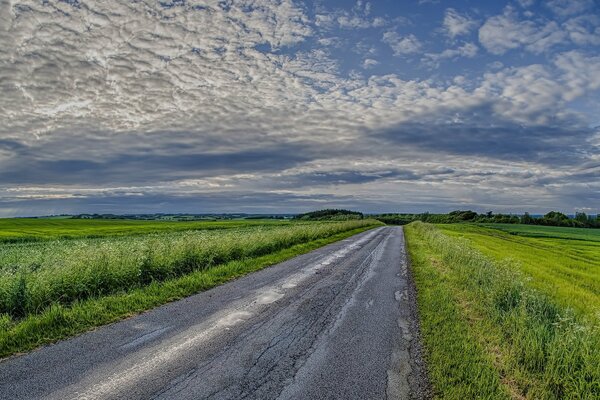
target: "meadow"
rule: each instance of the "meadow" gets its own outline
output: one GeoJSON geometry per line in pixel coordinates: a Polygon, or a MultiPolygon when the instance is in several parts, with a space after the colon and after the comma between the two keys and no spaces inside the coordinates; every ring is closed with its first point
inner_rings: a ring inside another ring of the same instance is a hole
{"type": "Polygon", "coordinates": [[[362,220],[339,222],[283,222],[261,221],[192,222],[193,230],[185,229],[191,223],[183,222],[133,223],[129,221],[104,221],[42,220],[38,227],[34,221],[27,221],[34,229],[23,229],[21,237],[6,234],[7,242],[0,244],[0,356],[26,350],[191,294],[244,274],[378,225],[378,221],[362,220]],[[174,230],[161,225],[169,226],[176,225],[174,230]],[[149,229],[158,229],[150,233],[144,233],[149,229]]]}
{"type": "Polygon", "coordinates": [[[417,222],[406,226],[406,237],[417,289],[422,333],[432,385],[437,398],[542,399],[585,399],[600,398],[600,238],[595,230],[586,229],[494,224],[481,225],[469,224],[434,225],[417,222]]]}

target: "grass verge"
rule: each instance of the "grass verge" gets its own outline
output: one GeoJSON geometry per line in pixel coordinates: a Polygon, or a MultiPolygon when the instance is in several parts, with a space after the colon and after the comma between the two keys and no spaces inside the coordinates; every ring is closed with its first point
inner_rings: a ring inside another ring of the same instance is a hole
{"type": "Polygon", "coordinates": [[[146,286],[153,282],[170,280],[198,270],[205,270],[228,262],[267,255],[286,248],[364,226],[371,226],[377,223],[371,219],[339,222],[290,223],[286,225],[257,226],[253,225],[231,229],[173,232],[154,234],[110,237],[95,239],[57,240],[51,241],[0,245],[0,314],[6,314],[16,321],[33,314],[40,314],[53,305],[68,306],[75,302],[119,293],[146,286]]]}
{"type": "Polygon", "coordinates": [[[293,246],[262,256],[233,261],[207,269],[193,272],[184,276],[160,282],[153,282],[147,286],[122,293],[79,301],[67,306],[55,304],[39,314],[33,314],[15,323],[6,316],[0,319],[0,358],[31,350],[37,347],[85,332],[99,326],[114,322],[169,302],[174,301],[211,288],[252,272],[259,270],[313,250],[328,244],[341,240],[375,227],[371,225],[362,227],[293,246]]]}
{"type": "Polygon", "coordinates": [[[418,293],[418,302],[424,343],[430,376],[436,398],[452,399],[467,398],[500,399],[506,398],[555,399],[585,399],[600,398],[600,329],[592,320],[579,320],[567,309],[557,306],[553,299],[533,289],[510,261],[494,261],[473,248],[468,241],[446,236],[433,226],[421,223],[412,223],[405,228],[408,248],[418,293]]]}

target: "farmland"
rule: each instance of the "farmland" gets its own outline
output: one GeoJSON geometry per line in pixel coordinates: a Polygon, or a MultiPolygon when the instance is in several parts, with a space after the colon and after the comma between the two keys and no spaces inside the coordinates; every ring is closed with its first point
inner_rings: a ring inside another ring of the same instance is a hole
{"type": "Polygon", "coordinates": [[[235,220],[213,221],[157,221],[131,220],[48,218],[9,218],[0,220],[0,243],[59,239],[88,238],[139,235],[152,233],[235,228],[253,226],[276,225],[286,225],[290,222],[274,220],[235,220]]]}
{"type": "Polygon", "coordinates": [[[600,230],[575,228],[499,224],[483,226],[454,224],[438,226],[442,231],[450,236],[465,238],[477,249],[487,256],[499,261],[509,258],[513,260],[513,266],[530,278],[528,284],[551,297],[563,307],[573,309],[580,314],[593,315],[600,312],[600,230]]]}
{"type": "Polygon", "coordinates": [[[6,355],[56,340],[202,290],[244,274],[378,225],[377,221],[363,220],[340,222],[305,222],[299,223],[259,221],[197,222],[162,222],[43,220],[7,220],[0,223],[14,228],[9,233],[3,232],[7,242],[0,245],[0,355],[6,355]]]}
{"type": "Polygon", "coordinates": [[[495,224],[480,225],[468,224],[432,225],[417,222],[406,227],[407,242],[418,292],[418,299],[424,345],[426,349],[429,372],[436,396],[440,398],[520,398],[543,399],[566,398],[598,398],[600,394],[600,331],[598,319],[600,306],[600,238],[598,231],[585,229],[495,224]]]}

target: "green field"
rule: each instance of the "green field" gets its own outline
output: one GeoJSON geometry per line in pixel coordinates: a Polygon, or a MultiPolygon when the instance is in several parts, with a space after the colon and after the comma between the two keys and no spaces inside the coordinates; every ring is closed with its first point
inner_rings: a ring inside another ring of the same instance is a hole
{"type": "MultiPolygon", "coordinates": [[[[488,227],[519,236],[535,238],[535,237],[544,238],[550,238],[587,241],[600,242],[600,229],[589,229],[566,227],[543,226],[514,224],[481,224],[480,226],[488,227]]],[[[456,224],[452,226],[456,228],[456,224]]]]}
{"type": "Polygon", "coordinates": [[[502,224],[481,226],[465,224],[452,224],[448,225],[439,225],[439,229],[450,236],[465,238],[477,249],[483,253],[497,260],[509,258],[516,261],[512,264],[532,280],[527,283],[550,296],[562,306],[572,308],[579,313],[594,315],[600,313],[600,230],[580,228],[548,227],[525,225],[516,225],[502,224]]]}
{"type": "Polygon", "coordinates": [[[511,225],[490,225],[458,224],[434,226],[418,222],[406,226],[406,237],[417,289],[422,332],[431,381],[437,398],[544,399],[597,399],[600,395],[600,232],[588,229],[511,225]]]}
{"type": "MultiPolygon", "coordinates": [[[[254,221],[214,222],[145,222],[80,220],[25,220],[21,233],[23,238],[35,239],[0,242],[0,357],[48,343],[191,294],[244,274],[381,224],[373,220],[360,220],[341,222],[284,222],[254,221]],[[69,239],[50,239],[52,235],[69,239]],[[184,231],[181,226],[193,227],[184,231]],[[177,226],[170,230],[163,226],[177,226]],[[157,233],[143,233],[150,229],[157,233]]],[[[24,220],[10,220],[4,224],[13,228],[24,220]]]]}
{"type": "Polygon", "coordinates": [[[0,243],[26,241],[77,238],[88,238],[112,236],[124,236],[164,232],[236,228],[241,227],[271,225],[288,225],[289,221],[277,220],[234,220],[212,221],[162,221],[91,219],[46,218],[7,218],[0,220],[0,243]]]}

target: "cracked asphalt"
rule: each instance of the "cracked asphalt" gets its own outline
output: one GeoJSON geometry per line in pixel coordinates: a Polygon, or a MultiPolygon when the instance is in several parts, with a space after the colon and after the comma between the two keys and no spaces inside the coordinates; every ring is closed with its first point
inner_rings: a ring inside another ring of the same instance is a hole
{"type": "Polygon", "coordinates": [[[419,399],[428,397],[428,385],[421,356],[414,293],[410,277],[401,227],[382,227],[362,233],[177,302],[30,353],[0,361],[0,399],[367,399],[419,399]]]}

